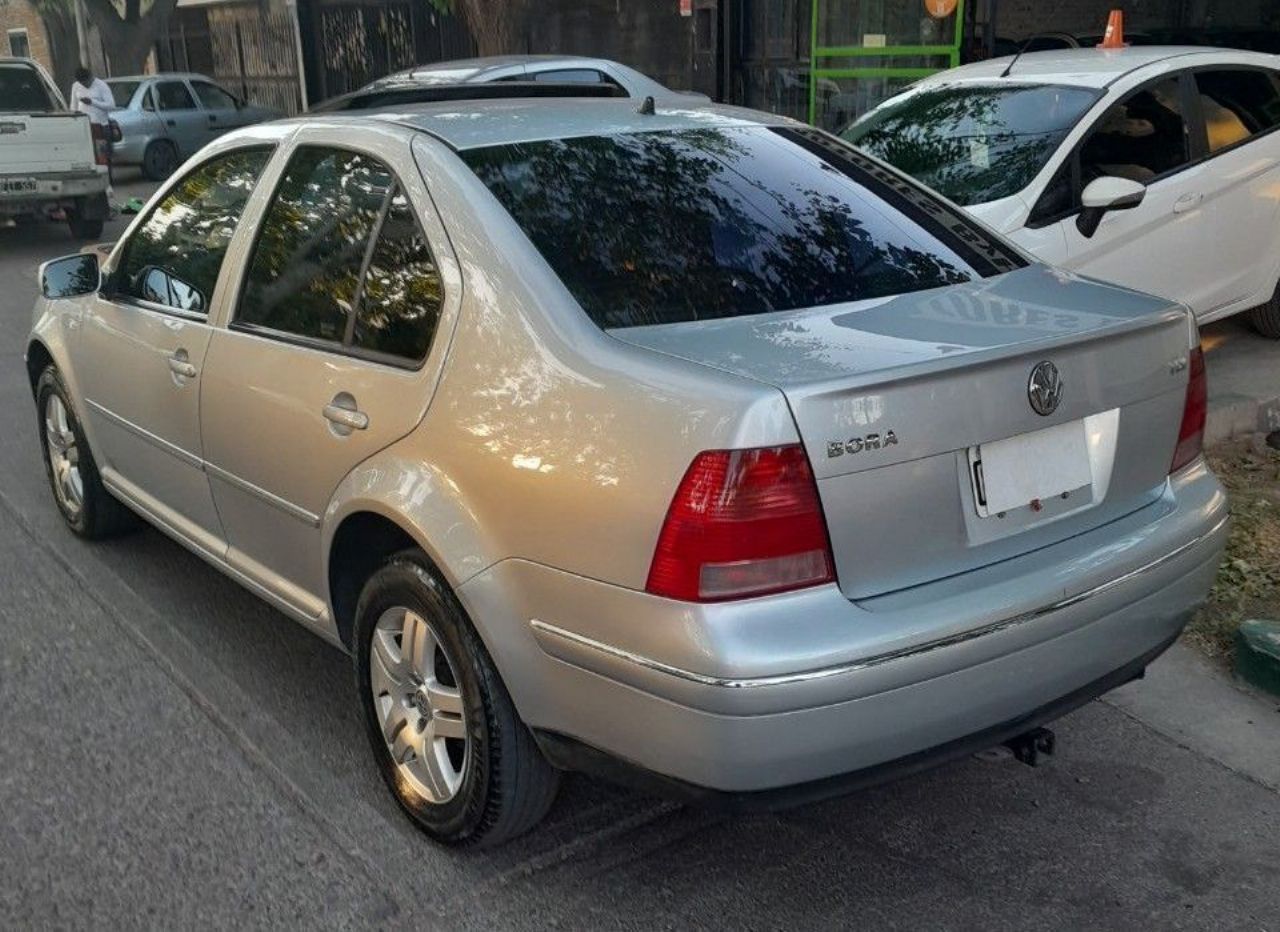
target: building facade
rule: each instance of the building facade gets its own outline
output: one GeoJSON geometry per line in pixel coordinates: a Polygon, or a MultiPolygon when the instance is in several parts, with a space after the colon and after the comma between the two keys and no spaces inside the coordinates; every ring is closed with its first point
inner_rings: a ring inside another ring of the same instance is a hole
{"type": "MultiPolygon", "coordinates": [[[[1280,52],[1280,0],[1029,0],[531,0],[528,18],[508,52],[596,55],[628,63],[674,88],[698,90],[720,100],[785,114],[830,128],[840,127],[919,77],[971,60],[1007,53],[1034,35],[1043,43],[1092,44],[1103,30],[1110,9],[1123,8],[1134,40],[1255,47],[1280,52]]],[[[203,71],[249,99],[291,112],[361,86],[382,75],[420,63],[471,56],[476,46],[462,23],[423,0],[181,0],[158,51],[160,67],[203,71]]]]}
{"type": "Polygon", "coordinates": [[[53,67],[52,51],[44,23],[33,5],[27,0],[0,0],[0,56],[28,57],[37,61],[52,73],[53,67]]]}

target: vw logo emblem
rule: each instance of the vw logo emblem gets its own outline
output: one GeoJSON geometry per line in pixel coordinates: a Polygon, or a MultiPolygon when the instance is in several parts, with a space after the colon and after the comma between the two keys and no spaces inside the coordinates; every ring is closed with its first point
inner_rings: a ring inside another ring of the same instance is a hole
{"type": "Polygon", "coordinates": [[[1028,384],[1028,397],[1032,409],[1041,416],[1048,416],[1057,410],[1062,397],[1064,384],[1056,366],[1051,361],[1042,361],[1032,368],[1028,384]]]}

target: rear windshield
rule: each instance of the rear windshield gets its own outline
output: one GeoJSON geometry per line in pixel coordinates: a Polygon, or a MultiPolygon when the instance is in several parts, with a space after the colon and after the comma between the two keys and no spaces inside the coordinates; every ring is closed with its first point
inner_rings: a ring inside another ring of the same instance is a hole
{"type": "Polygon", "coordinates": [[[119,108],[127,108],[141,82],[135,81],[111,81],[107,82],[112,94],[115,106],[119,108]]]}
{"type": "Polygon", "coordinates": [[[29,65],[21,63],[0,63],[0,112],[23,113],[34,113],[53,112],[60,109],[53,99],[39,73],[29,65]]]}
{"type": "Polygon", "coordinates": [[[1021,259],[930,195],[829,136],[807,129],[748,127],[661,131],[510,144],[464,151],[461,156],[503,204],[594,322],[606,329],[741,316],[874,298],[965,282],[1021,266],[1021,259]]]}
{"type": "Polygon", "coordinates": [[[1032,181],[1100,93],[1079,87],[1013,85],[1009,86],[944,86],[907,93],[878,107],[846,130],[842,137],[905,172],[959,204],[967,206],[992,201],[1018,193],[1032,181]]]}

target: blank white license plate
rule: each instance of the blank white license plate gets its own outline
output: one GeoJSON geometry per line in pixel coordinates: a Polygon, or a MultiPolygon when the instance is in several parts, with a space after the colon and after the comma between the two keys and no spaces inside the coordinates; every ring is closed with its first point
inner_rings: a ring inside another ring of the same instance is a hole
{"type": "Polygon", "coordinates": [[[0,193],[22,193],[35,192],[37,189],[37,181],[33,178],[10,178],[6,179],[0,179],[0,193]]]}
{"type": "Polygon", "coordinates": [[[1079,420],[971,448],[969,454],[979,514],[983,517],[1030,506],[1034,503],[1092,486],[1093,479],[1084,421],[1079,420]]]}

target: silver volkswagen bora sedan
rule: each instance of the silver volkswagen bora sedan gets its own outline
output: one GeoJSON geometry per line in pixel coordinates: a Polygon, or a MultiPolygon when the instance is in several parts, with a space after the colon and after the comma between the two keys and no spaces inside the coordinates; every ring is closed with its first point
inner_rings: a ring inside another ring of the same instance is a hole
{"type": "Polygon", "coordinates": [[[1196,328],[1184,307],[1047,269],[903,176],[822,132],[772,116],[724,108],[638,109],[633,101],[569,99],[426,105],[373,115],[314,118],[235,131],[207,148],[160,190],[103,262],[81,255],[47,264],[26,357],[54,501],[75,533],[104,538],[140,515],[350,655],[379,770],[406,811],[437,840],[496,843],[536,824],[552,803],[561,769],[586,770],[730,805],[774,805],[821,796],[1017,738],[1141,672],[1176,636],[1209,587],[1225,544],[1227,501],[1201,454],[1206,384],[1196,328]]]}

